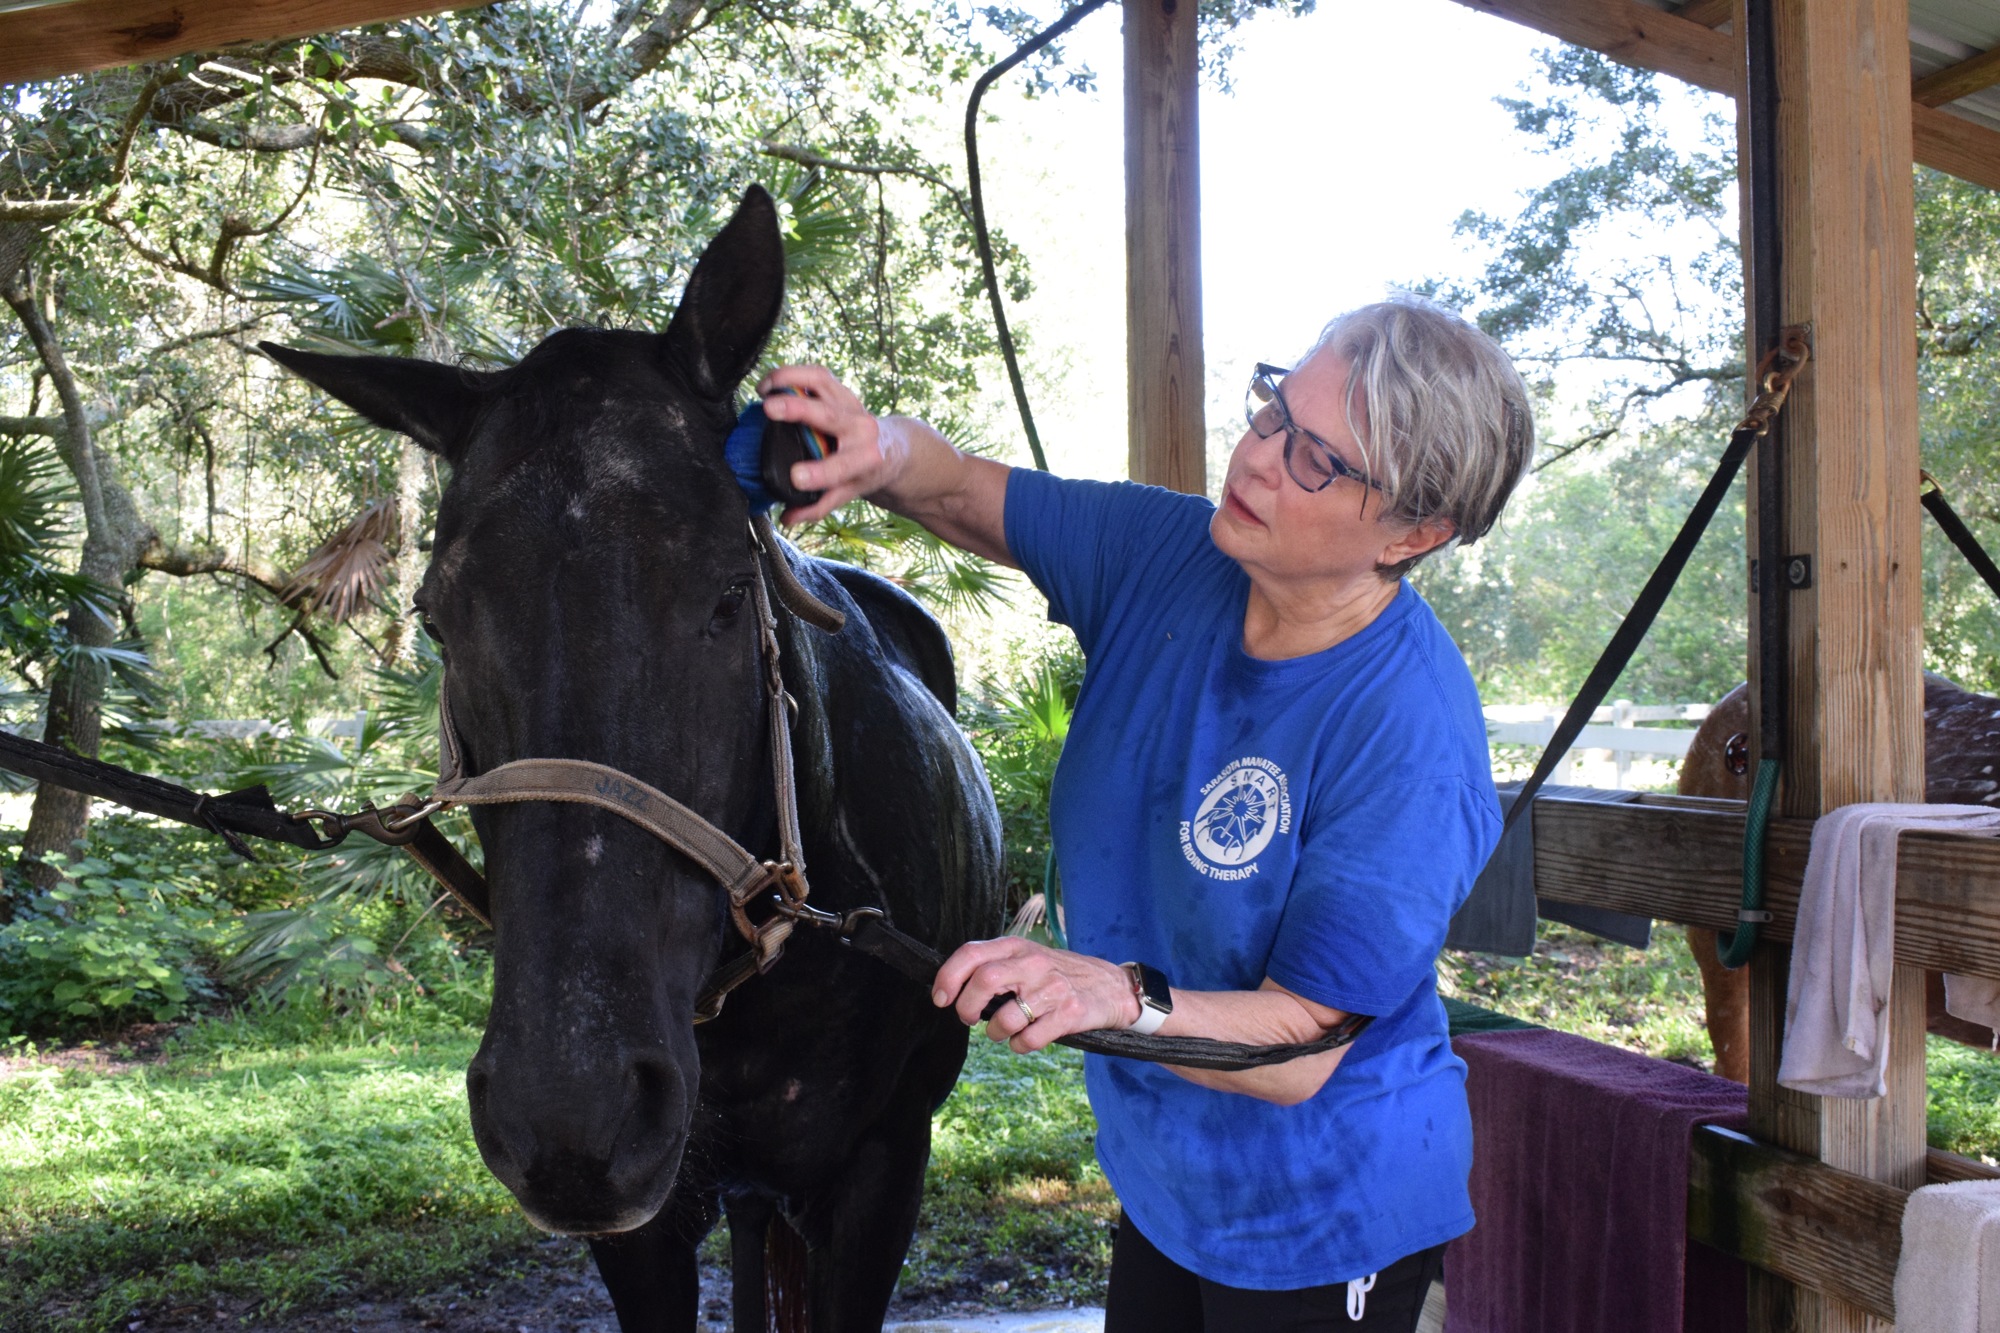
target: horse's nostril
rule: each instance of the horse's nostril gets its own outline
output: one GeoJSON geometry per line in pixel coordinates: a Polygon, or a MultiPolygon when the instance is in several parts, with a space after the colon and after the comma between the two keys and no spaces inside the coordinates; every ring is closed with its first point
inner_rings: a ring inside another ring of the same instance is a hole
{"type": "Polygon", "coordinates": [[[475,1059],[467,1068],[466,1081],[469,1109],[475,1124],[481,1121],[488,1109],[491,1084],[491,1072],[481,1060],[475,1059]]]}
{"type": "Polygon", "coordinates": [[[667,1127],[668,1120],[680,1111],[682,1080],[676,1067],[663,1051],[647,1051],[632,1057],[626,1071],[631,1123],[643,1133],[667,1127]]]}

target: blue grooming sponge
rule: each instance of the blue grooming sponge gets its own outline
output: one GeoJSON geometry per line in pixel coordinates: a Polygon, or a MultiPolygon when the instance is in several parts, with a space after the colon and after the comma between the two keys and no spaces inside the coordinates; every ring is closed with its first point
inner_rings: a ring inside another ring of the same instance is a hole
{"type": "Polygon", "coordinates": [[[741,413],[724,446],[725,457],[753,513],[767,511],[779,502],[765,489],[762,477],[762,439],[767,419],[760,399],[754,398],[741,413]]]}

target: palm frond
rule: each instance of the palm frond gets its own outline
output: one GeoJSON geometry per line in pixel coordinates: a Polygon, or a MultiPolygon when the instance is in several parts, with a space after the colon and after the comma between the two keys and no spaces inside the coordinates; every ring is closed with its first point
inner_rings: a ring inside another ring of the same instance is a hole
{"type": "Polygon", "coordinates": [[[815,556],[856,565],[882,575],[932,606],[955,612],[986,612],[1008,598],[1010,578],[1000,567],[942,541],[917,522],[857,500],[802,530],[795,539],[815,556]]]}
{"type": "Polygon", "coordinates": [[[39,564],[43,553],[69,534],[68,508],[76,500],[65,469],[53,446],[41,439],[0,437],[0,580],[7,577],[6,567],[20,561],[39,564]]]}
{"type": "Polygon", "coordinates": [[[366,607],[387,582],[392,563],[390,544],[399,532],[400,504],[392,495],[369,503],[345,525],[325,539],[295,570],[279,596],[306,611],[320,611],[337,625],[366,607]]]}

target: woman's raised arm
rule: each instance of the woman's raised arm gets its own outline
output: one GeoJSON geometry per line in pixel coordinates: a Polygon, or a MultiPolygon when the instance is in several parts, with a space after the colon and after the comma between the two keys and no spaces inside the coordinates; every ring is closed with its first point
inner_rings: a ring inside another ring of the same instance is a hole
{"type": "Polygon", "coordinates": [[[769,418],[801,422],[838,441],[836,450],[824,460],[794,464],[793,486],[823,493],[812,506],[787,510],[781,517],[788,525],[814,521],[859,495],[916,521],[947,542],[988,559],[1013,565],[1005,539],[1004,509],[1009,467],[958,450],[930,425],[916,418],[871,415],[852,391],[822,366],[784,366],[764,378],[757,386],[769,418]]]}

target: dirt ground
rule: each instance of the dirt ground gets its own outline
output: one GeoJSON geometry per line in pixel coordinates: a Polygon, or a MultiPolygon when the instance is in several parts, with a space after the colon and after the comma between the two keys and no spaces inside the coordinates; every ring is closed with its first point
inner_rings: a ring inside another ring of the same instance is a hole
{"type": "MultiPolygon", "coordinates": [[[[619,1333],[613,1310],[582,1241],[555,1237],[539,1244],[530,1255],[499,1272],[418,1297],[380,1302],[362,1301],[336,1309],[260,1318],[244,1305],[190,1306],[168,1310],[130,1311],[125,1333],[180,1333],[226,1329],[234,1333],[415,1333],[438,1329],[450,1333],[619,1333]]],[[[1000,1318],[1008,1325],[1042,1325],[1055,1333],[1073,1326],[1060,1312],[1047,1312],[1047,1319],[1015,1312],[1002,1316],[988,1306],[973,1302],[932,1299],[899,1299],[892,1305],[886,1327],[916,1325],[911,1333],[994,1327],[1000,1318]]],[[[729,1333],[729,1291],[726,1271],[704,1265],[700,1333],[729,1333]]],[[[1093,1327],[1095,1312],[1080,1312],[1083,1327],[1093,1327]]]]}
{"type": "Polygon", "coordinates": [[[95,1073],[120,1073],[143,1065],[158,1064],[164,1057],[165,1042],[180,1028],[177,1023],[138,1023],[119,1029],[115,1036],[100,1042],[67,1043],[37,1050],[33,1055],[9,1054],[0,1050],[0,1080],[24,1071],[52,1068],[84,1070],[95,1073]]]}

